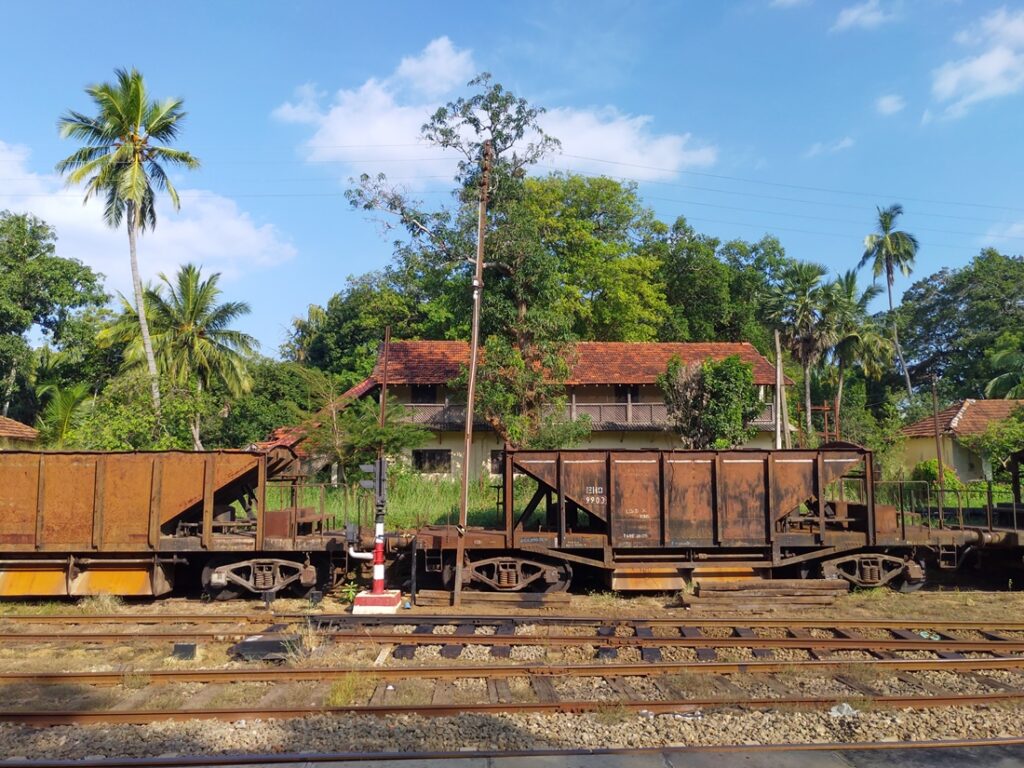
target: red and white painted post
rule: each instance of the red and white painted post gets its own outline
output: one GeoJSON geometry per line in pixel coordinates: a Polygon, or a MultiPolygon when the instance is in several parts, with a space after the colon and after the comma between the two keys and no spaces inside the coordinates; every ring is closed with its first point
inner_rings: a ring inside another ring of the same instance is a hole
{"type": "MultiPolygon", "coordinates": [[[[373,473],[373,480],[360,482],[364,486],[374,490],[375,512],[374,544],[373,553],[356,553],[349,549],[349,554],[361,559],[372,559],[372,586],[370,591],[362,590],[353,601],[353,614],[385,614],[397,612],[402,600],[401,590],[386,590],[385,585],[385,535],[384,528],[387,494],[387,463],[382,445],[374,465],[361,466],[362,470],[373,473]]],[[[383,375],[381,385],[379,412],[379,426],[384,428],[387,402],[387,382],[390,334],[390,326],[385,331],[383,354],[383,375]]]]}

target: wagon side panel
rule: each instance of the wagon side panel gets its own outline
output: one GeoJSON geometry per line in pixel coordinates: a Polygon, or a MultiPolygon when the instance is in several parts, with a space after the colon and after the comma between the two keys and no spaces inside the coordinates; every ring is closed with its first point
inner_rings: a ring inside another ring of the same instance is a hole
{"type": "Polygon", "coordinates": [[[5,452],[0,455],[0,551],[11,552],[34,549],[36,536],[36,519],[38,503],[39,475],[39,454],[11,452],[5,452]]]}
{"type": "Polygon", "coordinates": [[[670,546],[707,546],[714,542],[714,453],[664,453],[665,512],[667,532],[666,543],[670,546]]]}
{"type": "Polygon", "coordinates": [[[611,489],[610,527],[613,547],[638,548],[657,547],[662,545],[660,454],[655,452],[613,452],[610,457],[611,473],[610,483],[611,489]]]}

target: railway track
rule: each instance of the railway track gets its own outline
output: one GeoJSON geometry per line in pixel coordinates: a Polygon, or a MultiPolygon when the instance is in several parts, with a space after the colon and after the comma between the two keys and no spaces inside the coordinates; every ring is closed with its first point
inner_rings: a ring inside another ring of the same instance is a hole
{"type": "Polygon", "coordinates": [[[827,707],[842,702],[869,703],[873,707],[923,708],[1024,702],[1024,655],[983,658],[876,658],[866,662],[837,659],[671,662],[651,663],[458,665],[330,668],[276,667],[199,670],[133,670],[129,672],[3,673],[0,678],[10,709],[0,711],[0,722],[39,726],[129,723],[206,719],[223,720],[288,718],[322,714],[453,716],[462,714],[627,712],[686,716],[704,709],[736,708],[827,707]],[[91,688],[123,686],[125,698],[106,707],[58,710],[49,704],[46,686],[59,686],[65,696],[77,688],[82,695],[91,688]],[[147,699],[163,686],[202,684],[186,695],[196,704],[173,708],[148,708],[147,699]],[[263,684],[250,705],[224,707],[212,705],[222,695],[247,684],[263,684]],[[288,686],[305,684],[299,706],[269,706],[288,686]],[[336,684],[351,694],[350,702],[327,704],[336,684]]]}
{"type": "Polygon", "coordinates": [[[599,748],[508,750],[483,749],[457,752],[446,751],[386,752],[368,754],[364,752],[298,752],[186,755],[171,757],[127,758],[112,757],[60,760],[7,761],[6,765],[16,768],[201,768],[293,764],[297,765],[381,763],[418,765],[426,761],[467,762],[472,765],[481,759],[505,761],[522,764],[529,760],[556,760],[577,757],[618,758],[624,766],[632,765],[631,759],[653,759],[665,765],[675,765],[669,760],[675,756],[740,754],[755,752],[768,752],[779,756],[779,763],[783,764],[787,753],[838,753],[852,751],[919,754],[923,751],[976,751],[974,756],[996,760],[1009,754],[1018,754],[1024,738],[1012,738],[938,740],[898,743],[880,741],[716,746],[672,746],[637,748],[599,748]]]}

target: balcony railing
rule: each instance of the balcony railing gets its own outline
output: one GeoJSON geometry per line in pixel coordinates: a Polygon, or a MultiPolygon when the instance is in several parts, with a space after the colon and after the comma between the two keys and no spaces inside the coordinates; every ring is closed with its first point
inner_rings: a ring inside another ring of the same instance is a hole
{"type": "MultiPolygon", "coordinates": [[[[576,403],[567,406],[566,417],[573,418],[586,414],[590,416],[592,428],[596,430],[614,431],[621,430],[657,430],[670,428],[667,406],[663,403],[576,403]]],[[[439,431],[459,430],[465,424],[465,404],[403,404],[411,422],[439,431]]],[[[761,429],[772,428],[775,423],[775,412],[774,403],[766,403],[764,409],[750,424],[761,429]]],[[[474,421],[477,425],[486,426],[478,414],[474,421]]]]}

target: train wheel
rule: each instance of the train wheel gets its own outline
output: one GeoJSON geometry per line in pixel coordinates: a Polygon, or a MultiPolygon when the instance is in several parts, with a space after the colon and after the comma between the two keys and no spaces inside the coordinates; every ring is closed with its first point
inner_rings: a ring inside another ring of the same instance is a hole
{"type": "Polygon", "coordinates": [[[219,561],[215,560],[210,562],[203,568],[202,577],[202,585],[205,592],[211,600],[218,601],[225,601],[239,598],[242,594],[242,589],[236,585],[230,583],[224,586],[216,587],[211,585],[211,576],[216,569],[227,562],[222,560],[219,561]]]}
{"type": "Polygon", "coordinates": [[[568,563],[529,559],[511,556],[501,556],[469,562],[463,572],[468,575],[469,582],[491,590],[503,592],[564,592],[569,588],[572,576],[572,569],[568,563]]]}

